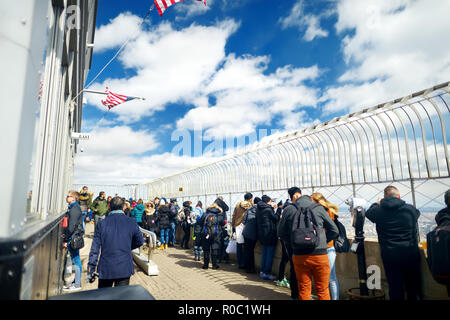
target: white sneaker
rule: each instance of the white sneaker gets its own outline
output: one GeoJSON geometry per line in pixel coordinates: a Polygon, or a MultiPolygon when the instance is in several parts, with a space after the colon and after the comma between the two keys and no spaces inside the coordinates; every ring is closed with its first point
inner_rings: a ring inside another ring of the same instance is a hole
{"type": "Polygon", "coordinates": [[[73,292],[80,291],[82,290],[81,285],[78,285],[78,286],[74,284],[71,284],[69,287],[65,288],[63,288],[63,291],[66,292],[73,292]]]}
{"type": "Polygon", "coordinates": [[[67,283],[69,284],[65,284],[63,287],[63,289],[67,289],[71,287],[71,286],[75,284],[71,283],[67,283]]]}

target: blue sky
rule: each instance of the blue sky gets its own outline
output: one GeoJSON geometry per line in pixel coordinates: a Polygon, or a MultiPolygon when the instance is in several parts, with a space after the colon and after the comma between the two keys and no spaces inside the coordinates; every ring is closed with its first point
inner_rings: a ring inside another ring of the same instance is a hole
{"type": "Polygon", "coordinates": [[[114,92],[145,97],[146,101],[130,101],[109,111],[99,102],[104,96],[85,94],[88,103],[84,106],[82,132],[91,132],[91,140],[82,143],[83,150],[75,160],[75,183],[99,183],[108,184],[141,183],[197,165],[235,151],[238,143],[223,144],[224,149],[211,148],[211,141],[233,140],[247,136],[261,139],[265,130],[269,133],[282,133],[301,129],[447,81],[450,77],[450,44],[444,40],[450,31],[446,12],[450,12],[449,1],[435,0],[432,8],[426,0],[361,1],[355,0],[287,0],[279,1],[257,0],[209,0],[206,8],[201,2],[186,0],[169,7],[161,18],[155,9],[142,27],[138,24],[151,5],[151,0],[127,1],[99,0],[93,63],[86,83],[93,78],[128,38],[133,37],[120,55],[96,80],[91,89],[104,90],[107,85],[114,92]],[[191,136],[191,143],[179,154],[180,139],[182,134],[191,136]],[[193,146],[200,141],[204,144],[200,151],[193,146]],[[194,138],[194,128],[203,134],[194,138]]]}

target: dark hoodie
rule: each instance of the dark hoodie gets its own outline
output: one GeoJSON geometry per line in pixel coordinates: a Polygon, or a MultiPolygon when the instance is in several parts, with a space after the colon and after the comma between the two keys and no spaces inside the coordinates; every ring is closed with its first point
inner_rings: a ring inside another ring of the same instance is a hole
{"type": "Polygon", "coordinates": [[[273,207],[266,203],[260,200],[257,205],[256,214],[257,234],[259,242],[264,246],[275,246],[277,243],[277,229],[276,227],[279,220],[279,216],[275,214],[273,207]]]}
{"type": "Polygon", "coordinates": [[[448,207],[445,208],[440,210],[435,217],[435,220],[438,226],[448,224],[450,224],[450,208],[448,207]]]}
{"type": "Polygon", "coordinates": [[[417,223],[420,213],[415,207],[396,197],[388,197],[381,200],[380,204],[376,203],[373,204],[366,213],[366,217],[371,221],[376,224],[376,228],[378,236],[378,240],[379,244],[382,249],[392,249],[400,247],[418,247],[418,234],[417,223]]]}

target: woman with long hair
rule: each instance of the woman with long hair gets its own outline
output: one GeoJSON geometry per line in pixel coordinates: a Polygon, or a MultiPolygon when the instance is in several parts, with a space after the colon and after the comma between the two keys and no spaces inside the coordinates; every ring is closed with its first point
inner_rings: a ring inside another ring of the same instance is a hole
{"type": "MultiPolygon", "coordinates": [[[[331,298],[333,300],[339,300],[339,287],[337,278],[336,273],[335,265],[336,257],[336,251],[334,247],[334,242],[333,240],[327,243],[327,252],[330,264],[331,271],[329,281],[329,286],[331,298]]],[[[311,201],[315,202],[324,207],[330,218],[334,221],[336,217],[338,217],[337,213],[339,209],[337,205],[332,203],[325,198],[321,193],[313,193],[311,196],[311,201]]]]}

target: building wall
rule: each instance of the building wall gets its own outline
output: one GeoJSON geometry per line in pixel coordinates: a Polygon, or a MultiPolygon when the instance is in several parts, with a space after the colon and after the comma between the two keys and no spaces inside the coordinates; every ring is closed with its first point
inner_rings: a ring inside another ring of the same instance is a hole
{"type": "Polygon", "coordinates": [[[0,87],[6,90],[1,113],[3,124],[0,129],[2,156],[0,160],[2,175],[0,182],[0,195],[3,206],[0,214],[0,299],[45,299],[49,294],[53,295],[61,290],[62,270],[61,264],[66,253],[61,247],[59,222],[67,209],[66,194],[72,185],[73,165],[77,150],[77,141],[71,138],[71,133],[81,131],[82,100],[84,95],[78,93],[83,89],[92,56],[92,49],[86,45],[93,42],[97,7],[97,0],[19,0],[10,2],[0,2],[1,21],[0,28],[5,36],[0,38],[0,61],[3,74],[0,80],[0,87]]]}

